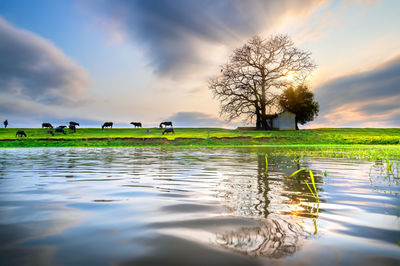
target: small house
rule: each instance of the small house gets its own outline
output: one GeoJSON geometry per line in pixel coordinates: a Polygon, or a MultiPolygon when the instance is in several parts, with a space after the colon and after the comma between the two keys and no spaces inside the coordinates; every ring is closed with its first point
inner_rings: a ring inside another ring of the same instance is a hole
{"type": "Polygon", "coordinates": [[[295,118],[295,114],[288,111],[284,111],[279,113],[267,115],[267,122],[269,126],[276,130],[292,130],[296,129],[295,118]]]}

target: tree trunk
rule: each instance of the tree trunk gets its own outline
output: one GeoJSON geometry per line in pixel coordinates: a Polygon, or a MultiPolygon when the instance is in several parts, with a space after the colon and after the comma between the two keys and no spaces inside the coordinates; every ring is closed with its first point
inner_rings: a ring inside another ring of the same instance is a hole
{"type": "Polygon", "coordinates": [[[261,122],[262,128],[263,130],[267,130],[269,128],[267,122],[265,108],[265,106],[263,106],[261,114],[261,122]]]}
{"type": "Polygon", "coordinates": [[[256,129],[261,129],[261,119],[260,110],[257,103],[256,104],[256,129]]]}
{"type": "Polygon", "coordinates": [[[259,113],[255,114],[257,115],[256,125],[256,129],[261,129],[262,125],[261,124],[261,117],[259,113]]]}
{"type": "Polygon", "coordinates": [[[262,71],[262,75],[261,90],[261,98],[260,102],[261,108],[261,121],[263,131],[268,129],[268,126],[266,118],[266,101],[265,84],[264,71],[262,71]]]}
{"type": "Polygon", "coordinates": [[[296,130],[299,130],[297,118],[297,116],[295,116],[295,126],[296,130]]]}

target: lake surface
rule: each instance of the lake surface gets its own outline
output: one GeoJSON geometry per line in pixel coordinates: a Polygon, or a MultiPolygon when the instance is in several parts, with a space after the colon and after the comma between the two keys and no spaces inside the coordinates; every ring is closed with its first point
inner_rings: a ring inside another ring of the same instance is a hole
{"type": "Polygon", "coordinates": [[[358,160],[287,156],[274,156],[274,150],[269,148],[126,148],[76,149],[0,149],[0,265],[172,265],[267,265],[273,263],[286,264],[341,265],[400,265],[400,186],[398,180],[385,178],[385,171],[379,170],[380,162],[358,160]],[[304,181],[307,176],[304,171],[297,177],[288,177],[291,173],[303,167],[311,169],[315,175],[320,203],[311,193],[304,181]],[[266,166],[265,153],[269,158],[266,166]]]}

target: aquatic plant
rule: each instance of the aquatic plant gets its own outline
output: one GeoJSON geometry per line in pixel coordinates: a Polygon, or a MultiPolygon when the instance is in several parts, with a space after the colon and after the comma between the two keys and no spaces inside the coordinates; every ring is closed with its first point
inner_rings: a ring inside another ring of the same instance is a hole
{"type": "MultiPolygon", "coordinates": [[[[308,169],[309,175],[310,180],[311,178],[311,183],[313,187],[313,190],[310,186],[306,180],[305,183],[309,189],[314,198],[319,202],[319,197],[317,189],[316,190],[315,179],[313,173],[311,169],[308,169]]],[[[299,173],[303,171],[307,171],[307,169],[306,168],[302,168],[296,171],[291,174],[291,177],[294,176],[299,173]]]]}

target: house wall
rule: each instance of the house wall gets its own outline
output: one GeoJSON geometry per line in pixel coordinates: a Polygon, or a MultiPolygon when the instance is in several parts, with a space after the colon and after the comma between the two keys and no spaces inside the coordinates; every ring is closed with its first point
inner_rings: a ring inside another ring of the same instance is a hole
{"type": "Polygon", "coordinates": [[[276,119],[275,117],[272,121],[272,128],[275,129],[279,129],[279,121],[278,116],[276,119]]]}
{"type": "Polygon", "coordinates": [[[277,129],[278,127],[280,130],[284,130],[295,129],[295,114],[288,112],[284,112],[279,114],[277,120],[276,118],[278,125],[277,129]]]}

